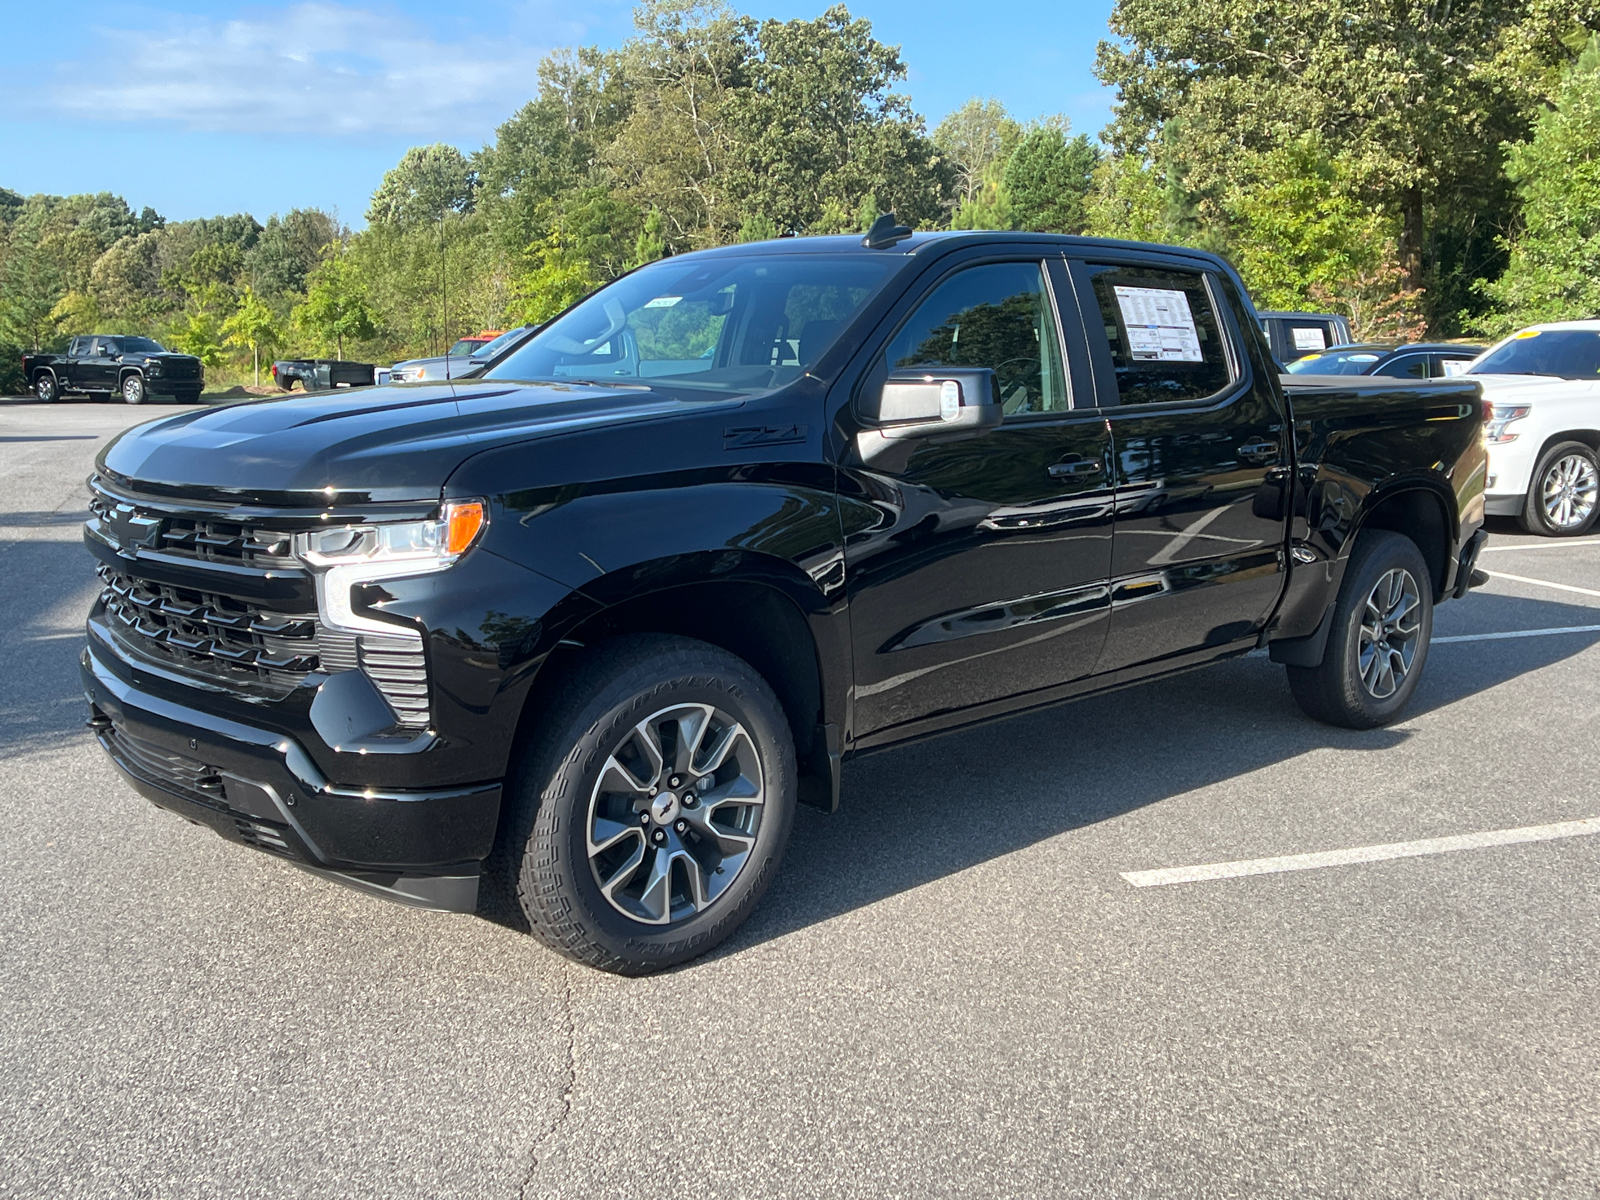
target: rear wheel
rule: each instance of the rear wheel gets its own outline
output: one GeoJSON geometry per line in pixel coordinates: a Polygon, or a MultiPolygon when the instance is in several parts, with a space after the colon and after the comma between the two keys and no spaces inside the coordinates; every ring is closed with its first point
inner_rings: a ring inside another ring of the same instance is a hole
{"type": "Polygon", "coordinates": [[[1551,448],[1541,459],[1533,475],[1520,522],[1527,532],[1547,536],[1577,536],[1590,530],[1600,509],[1600,468],[1594,451],[1582,442],[1566,442],[1551,448]]]}
{"type": "Polygon", "coordinates": [[[1329,724],[1359,729],[1376,728],[1399,717],[1418,685],[1431,640],[1432,586],[1427,564],[1415,543],[1398,533],[1377,530],[1361,533],[1346,569],[1322,663],[1315,667],[1288,667],[1288,680],[1294,697],[1306,715],[1329,724]]]}
{"type": "Polygon", "coordinates": [[[139,373],[131,373],[122,380],[120,391],[124,402],[131,405],[137,405],[143,403],[148,395],[144,379],[139,373]]]}
{"type": "Polygon", "coordinates": [[[36,376],[33,389],[36,397],[40,403],[54,403],[59,397],[59,390],[56,378],[52,373],[45,371],[36,376]]]}
{"type": "Polygon", "coordinates": [[[770,686],[743,661],[707,643],[662,635],[633,635],[602,643],[559,682],[558,699],[536,722],[536,734],[521,755],[486,884],[486,901],[501,905],[501,915],[520,916],[545,944],[576,961],[621,974],[644,974],[699,956],[726,939],[750,914],[777,871],[792,825],[796,788],[795,756],[788,722],[770,686]]]}

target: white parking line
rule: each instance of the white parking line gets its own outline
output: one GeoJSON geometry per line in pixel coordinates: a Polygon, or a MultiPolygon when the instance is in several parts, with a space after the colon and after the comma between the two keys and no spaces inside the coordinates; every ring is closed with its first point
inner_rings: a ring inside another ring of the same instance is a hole
{"type": "Polygon", "coordinates": [[[1600,632],[1600,625],[1586,625],[1584,626],[1511,631],[1466,635],[1455,635],[1431,638],[1431,644],[1441,644],[1513,639],[1555,635],[1600,632]]]}
{"type": "Polygon", "coordinates": [[[1557,540],[1526,544],[1487,546],[1479,553],[1490,553],[1514,551],[1559,549],[1588,546],[1600,546],[1600,539],[1571,541],[1557,540]]]}
{"type": "Polygon", "coordinates": [[[1537,842],[1600,834],[1600,816],[1564,822],[1362,847],[1258,859],[1119,873],[1128,883],[1138,888],[1312,869],[1446,853],[1492,846],[1537,842]]]}
{"type": "Polygon", "coordinates": [[[1487,573],[1493,578],[1509,580],[1531,585],[1596,597],[1600,597],[1600,590],[1596,590],[1495,571],[1487,573]]]}

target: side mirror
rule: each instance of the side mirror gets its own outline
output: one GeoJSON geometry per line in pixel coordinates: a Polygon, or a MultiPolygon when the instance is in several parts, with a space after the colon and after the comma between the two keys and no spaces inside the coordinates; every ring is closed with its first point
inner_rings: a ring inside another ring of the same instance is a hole
{"type": "Polygon", "coordinates": [[[990,428],[1001,423],[1002,411],[995,374],[990,368],[931,368],[895,371],[884,382],[874,405],[869,398],[864,415],[887,437],[906,437],[990,428]]]}
{"type": "Polygon", "coordinates": [[[910,443],[923,437],[970,436],[1001,424],[1004,414],[993,369],[957,367],[893,371],[885,381],[877,395],[863,397],[861,415],[873,424],[857,436],[858,453],[864,462],[877,461],[893,448],[904,447],[903,454],[910,453],[910,443]]]}

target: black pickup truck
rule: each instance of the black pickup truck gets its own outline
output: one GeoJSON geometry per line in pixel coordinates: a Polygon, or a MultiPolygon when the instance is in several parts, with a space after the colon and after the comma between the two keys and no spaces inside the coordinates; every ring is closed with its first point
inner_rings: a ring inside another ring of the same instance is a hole
{"type": "Polygon", "coordinates": [[[166,394],[183,404],[197,401],[204,387],[203,365],[197,357],[167,351],[152,339],[136,336],[112,335],[86,335],[73,338],[66,353],[23,355],[23,374],[39,402],[50,403],[65,395],[119,396],[128,404],[141,404],[152,394],[166,394]]]}
{"type": "Polygon", "coordinates": [[[279,360],[272,363],[271,374],[278,386],[290,391],[297,382],[303,391],[321,391],[342,388],[373,386],[376,382],[376,368],[374,364],[337,360],[279,360]]]}
{"type": "Polygon", "coordinates": [[[1481,396],[1472,380],[1282,382],[1237,275],[1217,257],[1169,247],[1021,234],[917,234],[880,226],[863,238],[791,239],[678,256],[633,272],[573,308],[480,378],[242,404],[174,417],[128,431],[99,455],[85,537],[105,586],[89,617],[81,674],[99,741],[139,793],[233,841],[416,906],[498,914],[575,959],[617,972],[648,972],[705,952],[743,922],[778,869],[797,802],[834,809],[849,756],[1268,648],[1310,716],[1357,729],[1393,721],[1410,700],[1427,658],[1434,605],[1467,592],[1481,543],[1485,455],[1481,396]]]}

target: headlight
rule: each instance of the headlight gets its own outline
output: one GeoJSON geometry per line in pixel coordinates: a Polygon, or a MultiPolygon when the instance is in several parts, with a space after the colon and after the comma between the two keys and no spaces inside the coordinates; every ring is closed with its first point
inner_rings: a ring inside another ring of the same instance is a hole
{"type": "Polygon", "coordinates": [[[161,366],[160,362],[156,360],[147,360],[144,364],[144,369],[150,374],[159,374],[161,366]]]}
{"type": "Polygon", "coordinates": [[[1485,424],[1485,438],[1489,445],[1504,444],[1517,440],[1518,434],[1505,432],[1507,425],[1527,417],[1531,409],[1528,405],[1496,405],[1491,406],[1488,419],[1485,424]]]}
{"type": "Polygon", "coordinates": [[[486,524],[486,507],[480,500],[447,502],[438,520],[332,527],[295,535],[295,555],[316,574],[320,620],[325,626],[355,632],[395,634],[395,626],[353,612],[351,594],[355,585],[438,572],[451,566],[476,542],[486,524]]]}

